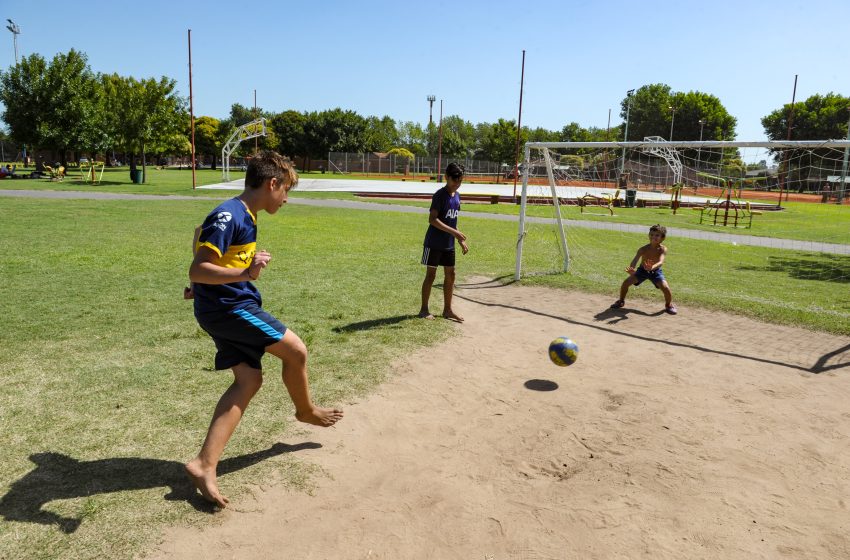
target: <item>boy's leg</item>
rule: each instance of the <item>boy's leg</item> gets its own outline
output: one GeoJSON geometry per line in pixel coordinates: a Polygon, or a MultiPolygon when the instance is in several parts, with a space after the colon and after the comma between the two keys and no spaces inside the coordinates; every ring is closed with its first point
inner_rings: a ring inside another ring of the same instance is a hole
{"type": "Polygon", "coordinates": [[[667,313],[676,314],[678,309],[672,304],[672,294],[668,284],[665,280],[658,284],[658,287],[664,295],[665,301],[665,309],[669,312],[667,313]]]}
{"type": "Polygon", "coordinates": [[[307,374],[307,348],[301,340],[291,329],[287,329],[282,339],[276,343],[266,347],[266,351],[280,358],[282,362],[282,377],[296,410],[295,416],[299,421],[319,426],[326,427],[333,425],[343,417],[343,411],[335,408],[321,408],[314,405],[310,396],[307,374]]]}
{"type": "Polygon", "coordinates": [[[626,296],[630,286],[634,285],[636,281],[636,277],[634,275],[630,275],[622,284],[620,290],[620,301],[625,301],[626,296]]]}
{"type": "Polygon", "coordinates": [[[222,507],[226,507],[228,499],[219,493],[216,480],[216,468],[224,448],[233,433],[250,401],[262,385],[262,371],[251,367],[243,362],[232,368],[234,373],[234,381],[221,397],[217,405],[205,440],[197,457],[185,465],[187,473],[203,496],[208,500],[222,507]]]}
{"type": "Polygon", "coordinates": [[[421,290],[421,297],[422,299],[420,311],[418,316],[422,318],[433,319],[433,315],[429,312],[429,303],[431,288],[436,277],[437,267],[427,266],[425,278],[424,278],[421,290]]]}
{"type": "Polygon", "coordinates": [[[444,287],[443,285],[444,300],[443,317],[460,322],[465,321],[462,317],[456,314],[452,309],[453,288],[454,286],[456,274],[455,273],[455,268],[446,266],[444,269],[444,287]]]}

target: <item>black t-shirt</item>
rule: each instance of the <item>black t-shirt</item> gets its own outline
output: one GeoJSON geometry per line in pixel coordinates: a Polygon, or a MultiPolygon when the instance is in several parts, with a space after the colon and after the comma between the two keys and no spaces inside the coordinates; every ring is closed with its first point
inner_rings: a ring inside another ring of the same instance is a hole
{"type": "MultiPolygon", "coordinates": [[[[447,226],[457,229],[458,214],[461,206],[458,192],[450,195],[448,188],[444,186],[433,195],[430,210],[437,209],[437,218],[447,226]]],[[[454,250],[455,238],[450,233],[443,231],[429,224],[425,237],[424,246],[434,249],[441,250],[454,250]]]]}

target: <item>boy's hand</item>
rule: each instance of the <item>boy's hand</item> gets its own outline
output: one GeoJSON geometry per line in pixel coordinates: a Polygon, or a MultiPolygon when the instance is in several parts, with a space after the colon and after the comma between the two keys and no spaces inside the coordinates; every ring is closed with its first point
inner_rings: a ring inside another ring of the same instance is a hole
{"type": "Polygon", "coordinates": [[[259,279],[260,274],[263,269],[268,266],[271,259],[271,254],[264,250],[262,250],[255,253],[251,263],[248,268],[248,275],[253,280],[259,279]]]}
{"type": "Polygon", "coordinates": [[[630,274],[634,274],[636,271],[636,270],[633,266],[629,266],[624,270],[630,274]]]}
{"type": "Polygon", "coordinates": [[[189,287],[184,287],[183,294],[183,298],[187,300],[194,299],[194,295],[193,286],[191,283],[189,287]]]}
{"type": "Polygon", "coordinates": [[[462,249],[462,252],[464,255],[467,254],[469,249],[467,244],[465,240],[460,240],[459,243],[462,249]]]}
{"type": "Polygon", "coordinates": [[[467,238],[462,232],[458,231],[456,236],[455,236],[458,241],[460,242],[464,242],[467,238]]]}
{"type": "Polygon", "coordinates": [[[646,260],[643,262],[643,266],[646,271],[652,271],[652,269],[654,262],[651,260],[646,260]]]}

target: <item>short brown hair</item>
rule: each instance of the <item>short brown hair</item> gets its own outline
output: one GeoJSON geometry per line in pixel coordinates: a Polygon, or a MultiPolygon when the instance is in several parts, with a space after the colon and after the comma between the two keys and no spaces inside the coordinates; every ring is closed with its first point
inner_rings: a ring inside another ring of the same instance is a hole
{"type": "Polygon", "coordinates": [[[652,234],[653,232],[657,232],[661,234],[662,238],[666,238],[666,227],[659,224],[655,224],[650,227],[649,233],[652,234]]]}
{"type": "Polygon", "coordinates": [[[245,183],[246,187],[254,188],[258,188],[268,179],[275,178],[292,188],[296,187],[298,180],[298,175],[291,161],[286,157],[281,155],[274,151],[266,150],[255,154],[250,160],[246,172],[245,183]]]}

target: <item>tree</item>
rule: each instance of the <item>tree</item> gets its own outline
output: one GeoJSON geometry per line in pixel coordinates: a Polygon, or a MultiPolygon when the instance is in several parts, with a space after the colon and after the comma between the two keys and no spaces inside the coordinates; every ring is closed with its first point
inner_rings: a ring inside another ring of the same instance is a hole
{"type": "Polygon", "coordinates": [[[212,156],[212,169],[216,169],[217,165],[217,157],[221,150],[224,142],[222,126],[219,120],[209,116],[202,116],[195,119],[195,142],[196,154],[200,154],[212,156]]]}
{"type": "MultiPolygon", "coordinates": [[[[516,141],[517,133],[516,122],[512,120],[499,119],[497,122],[492,124],[486,132],[482,140],[481,152],[485,159],[502,164],[506,164],[513,168],[515,163],[516,153],[516,141]]],[[[520,135],[520,147],[528,140],[527,130],[523,129],[520,135]]]]}
{"type": "Polygon", "coordinates": [[[164,76],[158,80],[153,78],[140,80],[113,75],[103,77],[107,99],[106,104],[110,112],[109,124],[111,128],[110,135],[118,148],[130,154],[130,170],[136,170],[135,155],[142,154],[144,164],[146,152],[165,153],[170,149],[186,145],[175,141],[175,136],[183,133],[188,119],[185,100],[177,95],[175,91],[176,82],[164,76]]]}
{"type": "Polygon", "coordinates": [[[47,64],[42,57],[36,54],[24,58],[22,62],[3,74],[0,83],[0,99],[6,108],[3,117],[9,126],[13,137],[24,144],[56,150],[62,164],[67,165],[67,151],[83,149],[94,150],[105,148],[106,137],[101,122],[101,91],[95,76],[88,65],[86,55],[73,49],[66,53],[59,53],[47,64]]]}
{"type": "MultiPolygon", "coordinates": [[[[850,99],[831,92],[825,95],[815,94],[804,101],[795,103],[793,107],[793,117],[791,135],[791,140],[820,140],[845,137],[850,116],[850,99]]],[[[804,182],[810,177],[802,175],[804,169],[814,166],[832,170],[833,174],[838,174],[842,163],[840,158],[830,157],[830,150],[785,150],[780,163],[791,179],[798,181],[801,191],[804,187],[804,182]]],[[[788,132],[788,124],[791,119],[791,104],[786,104],[761,119],[765,133],[770,140],[786,140],[788,132]]]]}
{"type": "MultiPolygon", "coordinates": [[[[621,117],[625,120],[628,113],[628,141],[640,141],[649,136],[658,136],[669,140],[672,124],[674,140],[691,141],[699,141],[702,127],[703,140],[730,140],[735,138],[736,118],[730,115],[718,98],[710,94],[694,91],[684,93],[671,91],[670,87],[665,84],[650,84],[637,89],[630,100],[628,96],[621,101],[621,117]],[[701,128],[700,120],[705,121],[701,128]]],[[[701,151],[701,162],[719,161],[722,154],[718,151],[701,151]]],[[[724,150],[723,158],[737,157],[737,149],[724,150]]],[[[697,150],[684,150],[685,157],[696,159],[697,150]]],[[[619,130],[619,138],[623,138],[623,131],[619,130]]]]}
{"type": "Polygon", "coordinates": [[[292,110],[288,110],[274,115],[271,119],[269,125],[279,139],[277,147],[277,151],[282,154],[292,157],[297,156],[308,156],[308,150],[305,137],[305,130],[306,116],[302,113],[292,110]]]}
{"type": "MultiPolygon", "coordinates": [[[[443,157],[459,159],[465,159],[474,153],[476,148],[476,128],[471,122],[463,120],[460,116],[453,115],[442,118],[442,153],[443,157]]],[[[437,156],[440,146],[439,123],[433,124],[429,123],[427,131],[427,139],[428,153],[433,156],[437,156]]]]}
{"type": "Polygon", "coordinates": [[[398,139],[399,145],[407,149],[417,156],[425,156],[428,154],[427,147],[427,138],[426,133],[420,124],[410,121],[406,121],[398,124],[398,139]]]}
{"type": "Polygon", "coordinates": [[[366,123],[365,119],[354,111],[344,111],[338,107],[332,110],[308,113],[304,128],[308,156],[314,158],[325,158],[329,152],[365,152],[365,139],[366,123]]]}
{"type": "Polygon", "coordinates": [[[365,150],[371,152],[386,152],[394,146],[398,145],[400,137],[394,120],[390,116],[385,116],[380,119],[374,116],[369,116],[366,120],[365,141],[365,150]]]}

